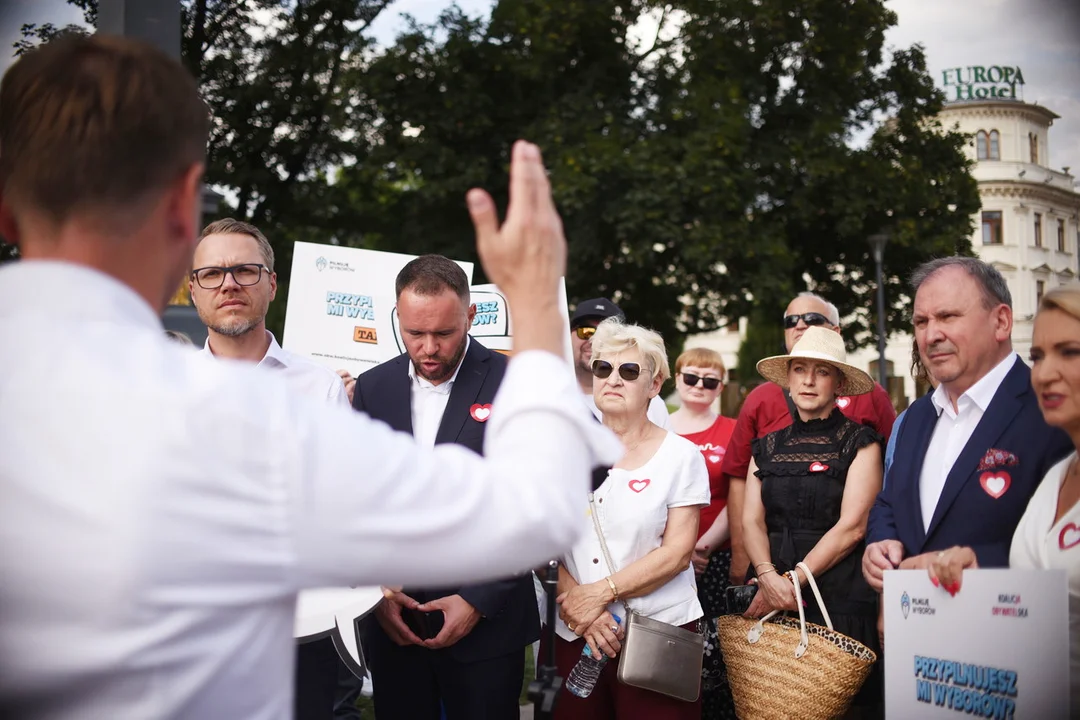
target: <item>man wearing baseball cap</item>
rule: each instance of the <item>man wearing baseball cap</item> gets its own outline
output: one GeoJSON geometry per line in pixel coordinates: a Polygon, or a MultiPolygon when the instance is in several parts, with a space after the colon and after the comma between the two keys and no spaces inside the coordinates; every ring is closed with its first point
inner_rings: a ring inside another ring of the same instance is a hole
{"type": "MultiPolygon", "coordinates": [[[[602,415],[595,403],[593,396],[593,376],[591,368],[591,339],[599,323],[606,319],[614,317],[625,321],[625,315],[619,307],[606,298],[594,298],[578,303],[570,320],[571,336],[571,344],[574,360],[576,377],[589,407],[599,421],[602,415]]],[[[658,395],[652,399],[648,411],[648,419],[661,428],[670,429],[669,413],[663,399],[658,395]]]]}

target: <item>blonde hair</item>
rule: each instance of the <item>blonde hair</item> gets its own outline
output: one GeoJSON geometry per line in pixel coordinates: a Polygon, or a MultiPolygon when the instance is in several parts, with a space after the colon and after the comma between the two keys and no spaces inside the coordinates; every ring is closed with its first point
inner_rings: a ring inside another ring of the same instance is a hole
{"type": "Polygon", "coordinates": [[[1056,288],[1044,294],[1040,301],[1039,312],[1054,309],[1061,311],[1080,321],[1080,286],[1073,285],[1069,286],[1056,288]]]}
{"type": "Polygon", "coordinates": [[[721,355],[717,352],[711,349],[699,347],[686,350],[677,357],[675,364],[675,373],[680,373],[684,367],[688,366],[713,369],[718,371],[722,377],[727,372],[721,355]]]}
{"type": "Polygon", "coordinates": [[[590,364],[604,354],[616,354],[635,347],[641,354],[645,363],[649,368],[650,381],[659,377],[663,382],[670,377],[667,353],[662,337],[654,331],[635,324],[627,324],[614,317],[601,322],[592,338],[592,353],[590,359],[590,364]]]}

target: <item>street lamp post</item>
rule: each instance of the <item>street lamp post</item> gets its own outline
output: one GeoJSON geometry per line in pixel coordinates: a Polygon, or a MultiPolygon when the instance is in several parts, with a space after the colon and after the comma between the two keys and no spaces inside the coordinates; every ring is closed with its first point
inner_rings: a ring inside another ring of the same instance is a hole
{"type": "Polygon", "coordinates": [[[868,241],[871,248],[876,267],[878,327],[879,375],[881,385],[887,389],[886,332],[885,299],[883,275],[883,264],[884,250],[889,238],[888,234],[878,233],[869,237],[868,241]]]}

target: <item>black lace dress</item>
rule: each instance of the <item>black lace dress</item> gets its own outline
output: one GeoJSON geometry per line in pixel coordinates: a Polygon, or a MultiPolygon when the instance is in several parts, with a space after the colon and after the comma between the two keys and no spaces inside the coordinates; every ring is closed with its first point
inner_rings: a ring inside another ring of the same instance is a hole
{"type": "MultiPolygon", "coordinates": [[[[836,409],[827,419],[803,422],[796,416],[792,425],[753,441],[752,452],[762,484],[762,495],[772,560],[780,574],[791,571],[839,520],[844,489],[849,467],[860,449],[882,439],[872,428],[853,422],[836,409]]],[[[857,639],[880,656],[881,650],[877,632],[878,596],[867,584],[860,570],[865,544],[861,541],[848,555],[827,571],[815,577],[835,630],[857,639]]],[[[858,707],[876,707],[882,699],[880,658],[855,702],[858,707]]],[[[824,625],[824,619],[809,588],[803,587],[807,621],[824,625]]]]}

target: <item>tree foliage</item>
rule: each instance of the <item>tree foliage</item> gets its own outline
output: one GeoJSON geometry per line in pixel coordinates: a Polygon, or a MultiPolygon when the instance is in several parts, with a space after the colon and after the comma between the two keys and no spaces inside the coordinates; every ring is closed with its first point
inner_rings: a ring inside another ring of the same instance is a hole
{"type": "Polygon", "coordinates": [[[488,19],[474,18],[451,6],[431,26],[410,22],[391,47],[376,47],[365,30],[390,0],[185,0],[183,53],[215,115],[207,180],[229,191],[230,211],[263,227],[274,243],[284,281],[295,239],[306,239],[476,260],[463,198],[468,187],[484,186],[505,204],[509,145],[524,136],[542,145],[570,245],[567,285],[572,299],[611,295],[634,320],[655,328],[676,348],[686,333],[712,329],[744,315],[778,318],[791,295],[809,286],[851,314],[849,344],[873,342],[873,264],[865,238],[885,229],[893,236],[885,255],[891,328],[905,326],[904,278],[916,264],[938,254],[969,253],[970,218],[980,204],[959,137],[935,122],[944,98],[930,80],[920,46],[887,52],[883,35],[896,18],[881,0],[497,0],[488,19]]]}

